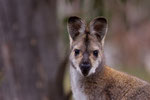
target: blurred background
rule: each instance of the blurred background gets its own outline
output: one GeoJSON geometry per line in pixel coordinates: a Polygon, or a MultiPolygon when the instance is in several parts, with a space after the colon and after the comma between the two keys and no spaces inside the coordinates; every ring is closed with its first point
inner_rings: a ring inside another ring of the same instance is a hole
{"type": "Polygon", "coordinates": [[[69,42],[68,35],[66,25],[68,17],[73,15],[78,16],[84,19],[88,22],[94,18],[98,16],[105,16],[108,20],[109,27],[105,43],[105,53],[107,65],[138,77],[150,82],[150,10],[150,0],[0,0],[0,100],[71,100],[71,94],[69,78],[69,67],[68,62],[69,42]]]}

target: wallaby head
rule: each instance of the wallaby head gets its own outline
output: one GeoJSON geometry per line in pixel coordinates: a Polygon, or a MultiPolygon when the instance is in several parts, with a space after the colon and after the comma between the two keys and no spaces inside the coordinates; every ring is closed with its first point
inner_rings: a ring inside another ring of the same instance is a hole
{"type": "Polygon", "coordinates": [[[106,36],[107,28],[107,21],[105,18],[99,17],[98,17],[94,19],[87,25],[86,24],[81,18],[74,16],[73,16],[68,19],[68,25],[67,25],[70,41],[70,61],[71,67],[72,67],[83,76],[87,77],[95,73],[98,69],[102,69],[103,66],[102,66],[104,58],[104,53],[103,49],[105,36],[106,36]]]}

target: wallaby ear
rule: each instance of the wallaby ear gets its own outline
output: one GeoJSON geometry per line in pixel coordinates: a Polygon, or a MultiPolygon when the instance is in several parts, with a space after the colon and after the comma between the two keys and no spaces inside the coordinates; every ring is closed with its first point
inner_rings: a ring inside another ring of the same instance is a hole
{"type": "Polygon", "coordinates": [[[98,17],[94,19],[90,22],[90,34],[92,34],[96,35],[96,37],[101,41],[99,42],[103,42],[102,39],[103,41],[107,32],[107,20],[105,18],[101,17],[98,17]]]}
{"type": "Polygon", "coordinates": [[[81,18],[74,16],[73,16],[69,18],[68,21],[67,25],[68,33],[69,33],[71,38],[69,39],[75,40],[78,35],[79,37],[79,35],[84,33],[85,29],[85,24],[82,20],[81,18]]]}

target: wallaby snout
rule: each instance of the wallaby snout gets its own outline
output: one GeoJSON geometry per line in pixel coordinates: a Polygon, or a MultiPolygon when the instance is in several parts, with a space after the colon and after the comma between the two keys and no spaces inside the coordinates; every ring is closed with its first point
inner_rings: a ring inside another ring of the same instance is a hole
{"type": "Polygon", "coordinates": [[[90,65],[89,61],[84,61],[80,64],[80,68],[83,75],[86,76],[88,75],[89,71],[91,68],[91,63],[90,65]]]}

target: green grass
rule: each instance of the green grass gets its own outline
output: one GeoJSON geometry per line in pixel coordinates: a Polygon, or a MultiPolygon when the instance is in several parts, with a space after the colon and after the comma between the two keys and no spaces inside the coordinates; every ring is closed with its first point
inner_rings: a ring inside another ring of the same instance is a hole
{"type": "Polygon", "coordinates": [[[124,67],[120,69],[120,70],[129,74],[135,76],[148,82],[150,82],[150,73],[143,68],[139,67],[129,67],[131,68],[127,67],[124,67]]]}
{"type": "Polygon", "coordinates": [[[70,92],[71,88],[70,83],[70,74],[69,76],[70,72],[69,74],[69,69],[68,67],[65,73],[64,83],[63,81],[64,89],[66,90],[64,90],[66,94],[70,92]]]}

